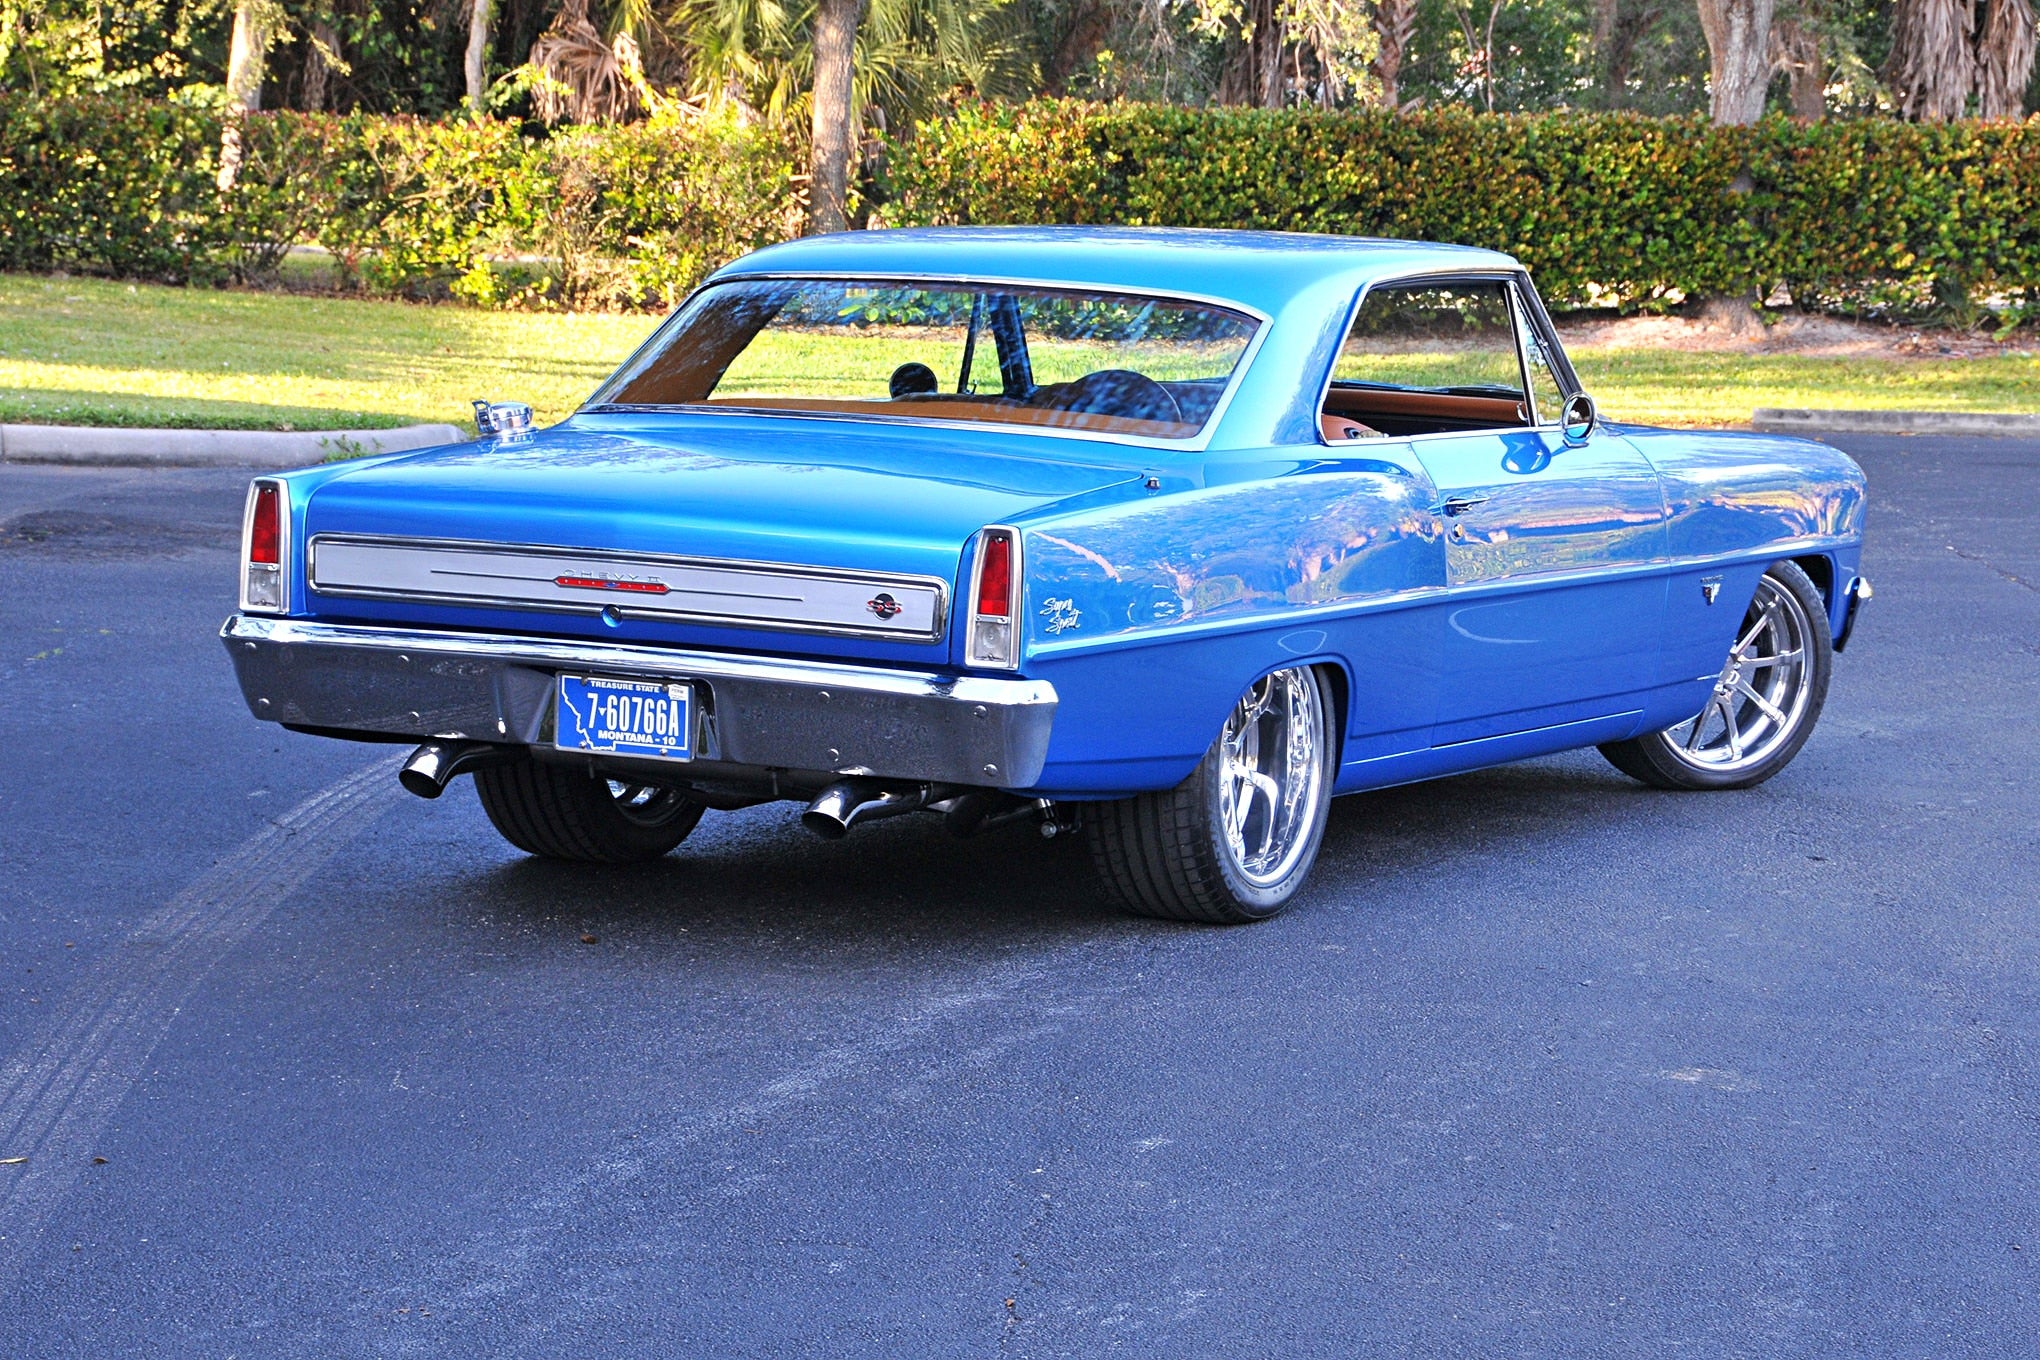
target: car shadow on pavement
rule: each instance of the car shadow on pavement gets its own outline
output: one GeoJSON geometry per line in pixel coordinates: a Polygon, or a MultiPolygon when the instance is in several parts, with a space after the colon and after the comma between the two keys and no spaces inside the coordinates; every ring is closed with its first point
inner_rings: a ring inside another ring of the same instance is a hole
{"type": "Polygon", "coordinates": [[[821,842],[799,827],[794,804],[709,815],[693,836],[671,855],[649,864],[622,866],[573,865],[521,858],[470,873],[468,885],[506,919],[578,926],[588,933],[624,929],[691,941],[804,937],[839,944],[926,939],[1004,941],[1170,929],[1166,923],[1138,921],[1115,910],[1095,882],[1081,837],[1042,838],[1031,825],[1002,828],[963,840],[950,835],[934,817],[909,816],[859,829],[840,842],[821,842]]]}
{"type": "MultiPolygon", "coordinates": [[[[711,815],[676,853],[645,865],[604,866],[551,863],[522,857],[461,873],[464,890],[508,923],[597,935],[618,930],[696,943],[803,937],[810,942],[975,941],[984,947],[1063,936],[1105,939],[1206,929],[1129,917],[1116,909],[1095,878],[1081,836],[1044,840],[1032,826],[1007,827],[967,839],[954,838],[932,817],[911,816],[858,829],[841,842],[822,842],[800,829],[794,804],[711,815]]],[[[1647,815],[1651,798],[1589,751],[1335,800],[1317,874],[1295,907],[1307,913],[1313,901],[1355,892],[1380,901],[1401,893],[1459,855],[1526,852],[1555,838],[1620,832],[1647,815]]],[[[478,815],[472,832],[488,835],[478,815]]]]}

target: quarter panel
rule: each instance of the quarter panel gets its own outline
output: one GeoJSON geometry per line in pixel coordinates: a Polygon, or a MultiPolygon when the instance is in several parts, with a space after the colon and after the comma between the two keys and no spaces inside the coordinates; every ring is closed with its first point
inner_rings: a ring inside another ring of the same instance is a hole
{"type": "Polygon", "coordinates": [[[1201,486],[1025,526],[1030,644],[1027,673],[1051,680],[1063,698],[1043,784],[1101,790],[1168,786],[1189,773],[1247,683],[1279,665],[1330,657],[1348,671],[1350,702],[1343,761],[1426,747],[1440,682],[1438,603],[1445,567],[1427,479],[1399,464],[1369,458],[1255,462],[1208,467],[1201,486]]]}

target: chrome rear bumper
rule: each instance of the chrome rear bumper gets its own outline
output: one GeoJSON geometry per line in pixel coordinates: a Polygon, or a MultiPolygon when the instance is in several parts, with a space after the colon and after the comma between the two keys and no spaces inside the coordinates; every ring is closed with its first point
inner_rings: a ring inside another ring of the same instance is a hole
{"type": "Polygon", "coordinates": [[[696,748],[701,760],[773,770],[798,770],[1023,789],[1040,777],[1058,698],[1048,682],[524,637],[334,624],[236,614],[220,632],[251,710],[258,718],[339,732],[536,745],[552,743],[554,678],[560,672],[691,681],[701,692],[696,748]]]}

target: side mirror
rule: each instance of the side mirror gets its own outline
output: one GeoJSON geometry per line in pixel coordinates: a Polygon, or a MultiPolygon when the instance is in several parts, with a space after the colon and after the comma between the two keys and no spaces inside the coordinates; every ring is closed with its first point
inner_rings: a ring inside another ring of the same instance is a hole
{"type": "Polygon", "coordinates": [[[1567,399],[1562,408],[1560,426],[1562,439],[1568,447],[1577,447],[1586,443],[1597,422],[1597,412],[1592,398],[1584,393],[1577,393],[1567,399]]]}

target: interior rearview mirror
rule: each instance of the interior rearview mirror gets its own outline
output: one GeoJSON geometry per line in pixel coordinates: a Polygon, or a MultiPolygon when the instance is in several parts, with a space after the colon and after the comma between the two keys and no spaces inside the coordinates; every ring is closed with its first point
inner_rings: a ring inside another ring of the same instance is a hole
{"type": "Polygon", "coordinates": [[[1577,393],[1565,400],[1561,415],[1561,435],[1566,445],[1575,447],[1585,443],[1595,427],[1597,416],[1595,405],[1591,397],[1584,393],[1577,393]]]}

